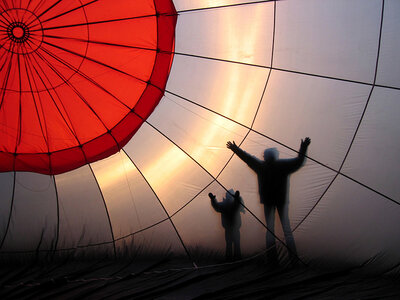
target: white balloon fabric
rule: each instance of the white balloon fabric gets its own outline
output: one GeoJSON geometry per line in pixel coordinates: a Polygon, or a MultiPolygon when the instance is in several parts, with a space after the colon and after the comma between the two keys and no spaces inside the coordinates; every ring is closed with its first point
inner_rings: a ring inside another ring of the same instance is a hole
{"type": "MultiPolygon", "coordinates": [[[[193,249],[224,251],[225,243],[219,215],[212,208],[207,194],[211,192],[221,199],[229,189],[239,190],[247,210],[242,216],[241,245],[244,257],[265,251],[265,221],[263,207],[259,199],[256,174],[226,147],[226,142],[234,140],[244,150],[260,158],[266,148],[276,147],[281,158],[296,157],[302,138],[309,136],[311,140],[305,165],[290,177],[289,202],[290,220],[299,256],[306,262],[330,262],[359,265],[373,258],[382,270],[394,267],[400,262],[400,164],[400,57],[400,2],[396,0],[337,0],[333,1],[301,0],[263,1],[239,0],[173,0],[178,14],[175,55],[165,95],[153,113],[123,149],[110,157],[63,174],[51,176],[25,172],[0,173],[0,227],[1,255],[14,255],[38,251],[67,253],[71,251],[118,254],[128,250],[161,253],[168,250],[187,255],[194,261],[193,249]]],[[[284,241],[279,221],[275,233],[284,241]]]]}

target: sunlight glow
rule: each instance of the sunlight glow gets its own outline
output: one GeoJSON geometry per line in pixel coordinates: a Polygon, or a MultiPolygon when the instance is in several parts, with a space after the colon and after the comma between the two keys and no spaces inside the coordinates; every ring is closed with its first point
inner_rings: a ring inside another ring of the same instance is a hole
{"type": "MultiPolygon", "coordinates": [[[[222,69],[216,70],[221,72],[221,76],[225,76],[224,80],[225,84],[221,89],[221,82],[213,82],[213,101],[218,101],[218,110],[222,115],[231,116],[236,120],[245,120],[248,125],[252,122],[251,118],[254,114],[254,107],[248,104],[254,102],[254,98],[259,96],[255,81],[247,80],[243,83],[243,77],[239,77],[243,67],[239,65],[230,65],[231,72],[227,73],[230,77],[226,78],[227,72],[222,69]]],[[[225,149],[226,135],[226,131],[233,131],[237,125],[226,119],[214,115],[211,120],[208,129],[193,122],[184,126],[190,126],[190,130],[196,131],[192,134],[198,138],[195,144],[190,146],[189,154],[213,174],[213,159],[210,155],[210,150],[217,151],[229,151],[225,149]]],[[[184,153],[172,144],[170,148],[160,157],[145,168],[144,172],[148,177],[149,182],[157,189],[161,189],[165,186],[169,186],[176,181],[177,176],[183,172],[187,172],[184,161],[188,159],[184,153]]],[[[261,27],[254,26],[254,30],[248,33],[245,39],[239,39],[235,28],[227,31],[221,36],[224,40],[222,45],[229,45],[229,49],[235,49],[227,59],[243,61],[247,61],[251,60],[257,38],[259,37],[261,27]]],[[[221,15],[221,22],[227,24],[232,24],[236,19],[241,17],[239,10],[230,10],[221,15]]],[[[253,17],[252,21],[256,24],[263,24],[262,12],[257,12],[253,17]]],[[[209,1],[209,5],[215,5],[215,1],[209,1]]],[[[221,69],[225,66],[221,64],[221,69]]]]}

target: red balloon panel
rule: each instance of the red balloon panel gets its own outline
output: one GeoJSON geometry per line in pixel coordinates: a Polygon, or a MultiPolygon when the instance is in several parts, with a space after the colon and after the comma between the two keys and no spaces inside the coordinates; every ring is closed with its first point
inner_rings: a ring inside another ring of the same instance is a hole
{"type": "Polygon", "coordinates": [[[57,174],[106,157],[120,150],[129,140],[154,109],[163,95],[173,57],[175,27],[177,16],[172,0],[115,1],[111,0],[93,1],[65,0],[4,1],[0,2],[0,111],[0,171],[29,171],[50,174],[57,174]]]}

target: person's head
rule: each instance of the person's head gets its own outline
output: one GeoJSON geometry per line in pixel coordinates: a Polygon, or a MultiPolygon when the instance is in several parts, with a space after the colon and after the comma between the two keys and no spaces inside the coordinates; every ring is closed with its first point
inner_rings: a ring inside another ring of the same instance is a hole
{"type": "MultiPolygon", "coordinates": [[[[236,193],[238,193],[239,197],[239,202],[243,204],[243,200],[239,193],[239,191],[234,192],[236,191],[233,189],[229,189],[226,193],[225,197],[223,198],[223,202],[229,205],[230,204],[232,204],[235,200],[236,193]]],[[[238,212],[239,211],[245,214],[245,210],[243,205],[241,205],[240,204],[238,212]]]]}
{"type": "Polygon", "coordinates": [[[278,159],[279,153],[276,148],[269,148],[264,151],[264,160],[268,162],[269,161],[273,161],[277,159],[278,159]]]}
{"type": "Polygon", "coordinates": [[[223,199],[224,202],[232,202],[234,198],[235,191],[232,189],[231,189],[227,191],[225,197],[223,199]]]}

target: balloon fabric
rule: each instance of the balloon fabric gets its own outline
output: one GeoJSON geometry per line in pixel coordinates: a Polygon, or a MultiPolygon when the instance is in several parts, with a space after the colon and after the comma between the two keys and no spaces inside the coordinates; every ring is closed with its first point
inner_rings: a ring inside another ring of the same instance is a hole
{"type": "Polygon", "coordinates": [[[163,95],[173,57],[175,27],[177,15],[171,0],[159,0],[123,1],[116,6],[114,1],[36,1],[6,1],[1,5],[0,22],[0,83],[0,171],[28,171],[46,174],[58,174],[106,157],[120,150],[130,139],[155,108],[163,95]]]}

